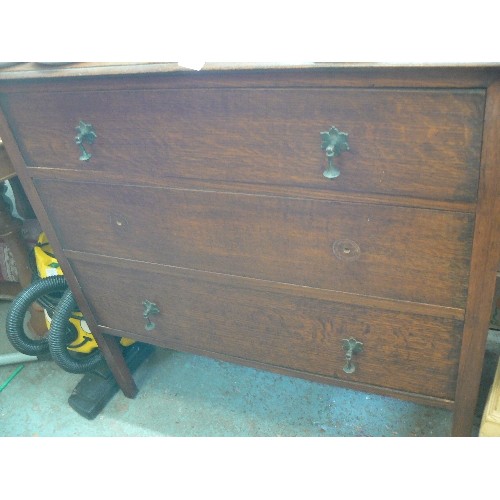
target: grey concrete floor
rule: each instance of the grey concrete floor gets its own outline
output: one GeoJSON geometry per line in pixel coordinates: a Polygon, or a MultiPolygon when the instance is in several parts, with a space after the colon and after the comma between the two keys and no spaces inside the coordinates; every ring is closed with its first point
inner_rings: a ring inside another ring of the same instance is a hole
{"type": "MultiPolygon", "coordinates": [[[[134,376],[140,392],[132,401],[118,392],[94,420],[87,420],[72,409],[66,401],[82,376],[65,372],[52,361],[32,361],[22,363],[23,367],[0,394],[0,436],[92,437],[133,436],[225,436],[240,437],[313,436],[436,437],[449,435],[452,415],[448,411],[375,395],[274,374],[194,355],[158,348],[135,372],[134,376]]],[[[4,383],[20,364],[0,365],[0,384],[4,383]]],[[[4,301],[0,306],[0,319],[3,331],[4,315],[10,303],[4,301]]],[[[474,432],[477,436],[479,421],[478,416],[474,432]]]]}

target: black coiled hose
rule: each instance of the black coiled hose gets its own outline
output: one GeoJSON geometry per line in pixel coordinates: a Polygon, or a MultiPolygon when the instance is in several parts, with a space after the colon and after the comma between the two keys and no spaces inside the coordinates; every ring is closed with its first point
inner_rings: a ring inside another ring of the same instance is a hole
{"type": "Polygon", "coordinates": [[[77,309],[77,305],[71,290],[67,289],[64,293],[57,306],[54,313],[49,331],[48,342],[50,352],[55,363],[67,372],[74,373],[84,373],[95,369],[99,363],[103,362],[103,356],[99,349],[94,350],[92,353],[83,355],[79,357],[74,357],[67,348],[65,331],[73,312],[77,309]]]}
{"type": "Polygon", "coordinates": [[[6,322],[6,330],[8,339],[15,349],[24,354],[32,356],[37,356],[45,354],[49,351],[48,338],[33,339],[28,336],[24,329],[24,321],[26,314],[32,303],[41,299],[46,296],[55,292],[64,292],[67,288],[67,284],[64,276],[53,276],[35,281],[13,300],[8,312],[6,322]]]}

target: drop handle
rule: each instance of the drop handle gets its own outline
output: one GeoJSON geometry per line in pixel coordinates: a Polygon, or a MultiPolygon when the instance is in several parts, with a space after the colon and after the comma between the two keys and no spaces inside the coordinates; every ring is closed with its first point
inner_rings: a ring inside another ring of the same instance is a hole
{"type": "Polygon", "coordinates": [[[158,307],[155,303],[148,301],[150,300],[145,300],[142,304],[144,309],[143,312],[143,317],[146,321],[145,330],[149,331],[153,330],[157,325],[151,320],[150,316],[155,315],[159,315],[160,311],[158,307]]]}
{"type": "Polygon", "coordinates": [[[325,152],[328,164],[322,175],[329,179],[337,178],[340,174],[340,170],[334,163],[334,158],[340,156],[345,151],[349,151],[348,134],[344,132],[339,131],[336,127],[332,126],[329,131],[322,132],[320,133],[321,139],[321,147],[325,152]]]}
{"type": "Polygon", "coordinates": [[[77,144],[80,150],[80,154],[79,161],[87,161],[93,156],[85,148],[84,143],[93,144],[97,136],[92,125],[81,120],[76,128],[76,130],[78,133],[74,139],[75,144],[77,144]]]}
{"type": "Polygon", "coordinates": [[[345,354],[346,363],[343,368],[343,371],[348,374],[351,374],[355,372],[356,368],[353,362],[353,356],[359,353],[363,350],[363,344],[352,337],[351,338],[342,340],[342,344],[345,354]]]}

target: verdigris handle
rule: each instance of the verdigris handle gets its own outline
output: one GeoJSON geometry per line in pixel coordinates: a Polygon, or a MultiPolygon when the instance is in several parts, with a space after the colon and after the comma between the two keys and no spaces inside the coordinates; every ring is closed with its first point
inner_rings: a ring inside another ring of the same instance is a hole
{"type": "Polygon", "coordinates": [[[143,315],[144,319],[146,319],[146,323],[145,328],[148,332],[154,329],[156,325],[150,318],[151,315],[156,315],[160,313],[158,306],[154,303],[149,301],[150,300],[146,300],[142,303],[144,308],[143,315]]]}
{"type": "Polygon", "coordinates": [[[323,150],[325,150],[328,163],[327,167],[323,173],[324,177],[331,179],[338,177],[340,175],[340,171],[334,163],[334,158],[340,155],[343,151],[349,151],[348,134],[344,132],[339,131],[336,127],[332,126],[329,131],[321,132],[320,134],[322,142],[321,146],[323,150]]]}
{"type": "Polygon", "coordinates": [[[77,145],[79,146],[81,154],[79,158],[80,161],[88,161],[92,156],[85,148],[83,143],[93,144],[97,136],[91,124],[81,120],[76,128],[76,130],[78,133],[74,140],[77,145]]]}
{"type": "Polygon", "coordinates": [[[352,337],[348,339],[343,339],[342,342],[343,348],[346,353],[345,357],[346,363],[343,369],[344,372],[350,374],[355,372],[355,367],[352,361],[353,355],[357,354],[363,350],[363,344],[352,337]]]}

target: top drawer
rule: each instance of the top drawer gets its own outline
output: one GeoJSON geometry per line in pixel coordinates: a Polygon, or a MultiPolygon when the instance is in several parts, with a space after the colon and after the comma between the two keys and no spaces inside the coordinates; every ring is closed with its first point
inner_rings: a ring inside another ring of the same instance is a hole
{"type": "Polygon", "coordinates": [[[3,94],[0,101],[28,166],[110,172],[128,181],[162,181],[169,177],[286,186],[301,186],[314,189],[417,197],[427,199],[474,201],[476,197],[484,102],[484,92],[480,90],[455,90],[285,89],[246,89],[210,88],[206,89],[185,89],[34,92],[3,94]],[[348,134],[349,150],[332,159],[341,174],[333,180],[322,176],[328,162],[320,134],[333,127],[348,134]],[[83,146],[92,156],[86,161],[80,160],[80,149],[75,143],[76,127],[81,120],[91,124],[97,136],[93,144],[83,146]]]}

